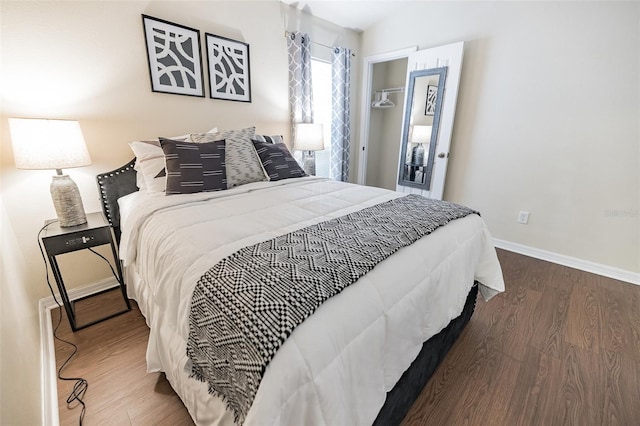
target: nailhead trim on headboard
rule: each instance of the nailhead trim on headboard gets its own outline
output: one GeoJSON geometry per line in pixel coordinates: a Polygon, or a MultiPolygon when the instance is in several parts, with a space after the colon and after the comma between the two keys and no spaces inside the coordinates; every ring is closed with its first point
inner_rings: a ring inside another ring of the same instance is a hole
{"type": "Polygon", "coordinates": [[[117,200],[121,197],[139,190],[136,184],[136,171],[134,170],[135,158],[120,168],[96,176],[102,208],[107,219],[113,228],[118,242],[120,241],[120,223],[119,208],[117,200]]]}

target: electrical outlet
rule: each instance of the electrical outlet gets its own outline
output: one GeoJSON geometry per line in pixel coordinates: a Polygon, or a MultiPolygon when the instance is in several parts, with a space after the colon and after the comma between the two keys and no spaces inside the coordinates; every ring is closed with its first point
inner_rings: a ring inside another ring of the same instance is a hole
{"type": "Polygon", "coordinates": [[[527,224],[528,222],[529,216],[529,212],[525,211],[520,211],[517,219],[518,223],[523,224],[527,224]]]}

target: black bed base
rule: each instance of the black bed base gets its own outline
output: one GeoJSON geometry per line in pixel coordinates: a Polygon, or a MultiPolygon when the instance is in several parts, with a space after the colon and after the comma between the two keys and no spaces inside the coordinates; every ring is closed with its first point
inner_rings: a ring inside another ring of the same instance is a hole
{"type": "Polygon", "coordinates": [[[462,312],[459,316],[452,320],[447,327],[424,343],[422,348],[417,357],[410,366],[403,374],[392,390],[387,393],[386,401],[374,422],[373,426],[384,426],[399,425],[433,374],[469,321],[474,311],[478,290],[477,281],[469,293],[462,312]]]}

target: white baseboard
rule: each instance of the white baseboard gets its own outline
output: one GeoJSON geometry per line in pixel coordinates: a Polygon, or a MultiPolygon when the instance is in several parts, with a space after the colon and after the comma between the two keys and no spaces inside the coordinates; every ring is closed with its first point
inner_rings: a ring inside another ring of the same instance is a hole
{"type": "Polygon", "coordinates": [[[55,352],[54,346],[51,319],[51,307],[47,307],[44,299],[40,299],[39,304],[40,337],[41,357],[41,393],[42,397],[41,412],[42,424],[46,426],[59,426],[58,400],[57,392],[55,352]]]}
{"type": "Polygon", "coordinates": [[[625,270],[569,256],[531,247],[520,244],[494,238],[494,243],[495,247],[543,260],[603,276],[626,282],[640,286],[640,273],[625,270]]]}
{"type": "MultiPolygon", "coordinates": [[[[39,300],[40,341],[41,353],[41,377],[42,399],[42,413],[41,411],[42,424],[46,426],[59,426],[59,420],[58,402],[57,385],[57,373],[51,316],[51,309],[58,307],[52,295],[39,300]]],[[[108,278],[80,288],[76,288],[68,290],[68,295],[71,301],[119,286],[118,282],[113,278],[108,278]]],[[[57,300],[61,301],[60,296],[57,292],[56,295],[57,300]]]]}

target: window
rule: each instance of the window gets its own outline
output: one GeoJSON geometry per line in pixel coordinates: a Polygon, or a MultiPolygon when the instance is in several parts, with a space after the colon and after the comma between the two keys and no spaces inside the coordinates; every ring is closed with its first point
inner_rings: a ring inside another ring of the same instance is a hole
{"type": "Polygon", "coordinates": [[[314,122],[323,124],[325,146],[325,150],[315,152],[316,164],[316,176],[325,177],[329,177],[330,169],[331,143],[332,94],[332,68],[330,63],[312,58],[311,64],[312,80],[314,118],[314,122]]]}

